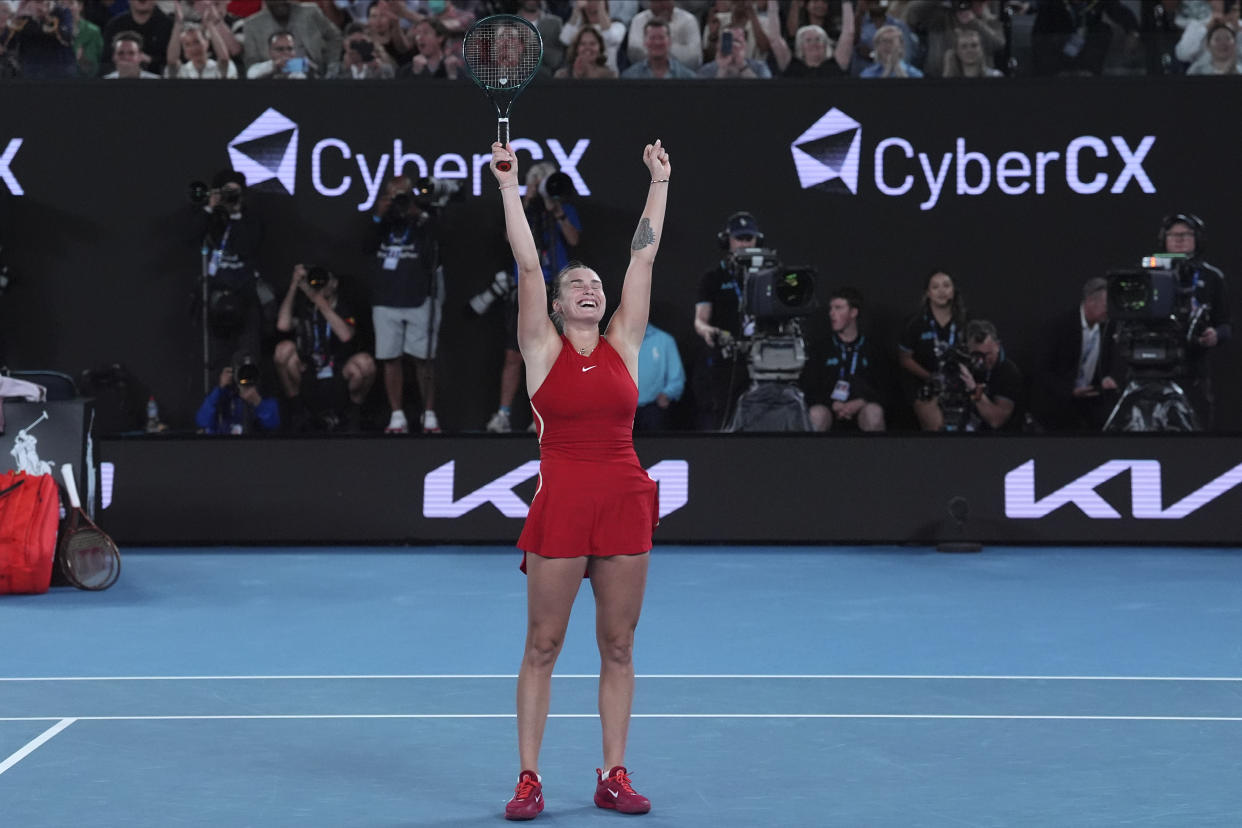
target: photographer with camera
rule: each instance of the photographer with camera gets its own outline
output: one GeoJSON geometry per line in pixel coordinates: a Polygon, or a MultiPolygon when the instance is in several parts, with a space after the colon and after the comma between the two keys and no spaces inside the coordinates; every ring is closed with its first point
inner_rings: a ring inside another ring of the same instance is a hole
{"type": "Polygon", "coordinates": [[[940,392],[945,386],[946,370],[945,359],[948,352],[962,343],[966,325],[966,303],[949,274],[941,270],[933,270],[925,280],[922,310],[909,319],[899,341],[898,360],[902,369],[907,399],[911,401],[920,428],[925,431],[938,431],[943,428],[944,418],[939,399],[940,392]]]}
{"type": "MultiPolygon", "coordinates": [[[[563,199],[574,192],[572,181],[549,162],[541,162],[533,165],[527,173],[523,205],[527,221],[531,228],[545,283],[550,283],[570,262],[570,249],[578,246],[582,226],[576,207],[563,199]]],[[[515,262],[511,270],[510,289],[505,297],[506,348],[500,383],[498,411],[487,422],[486,431],[494,433],[505,433],[511,430],[511,408],[518,389],[524,362],[517,343],[517,268],[515,262]]],[[[488,290],[498,293],[500,279],[497,273],[497,279],[488,290]]]]}
{"type": "Polygon", "coordinates": [[[241,351],[252,354],[261,353],[262,307],[267,301],[275,301],[266,285],[261,283],[257,266],[259,250],[263,236],[263,227],[257,216],[249,210],[246,201],[246,181],[244,175],[231,169],[223,169],[213,177],[210,189],[198,182],[191,184],[190,200],[196,207],[197,236],[201,240],[203,292],[198,301],[205,301],[204,313],[208,337],[205,343],[204,365],[217,365],[221,355],[241,351]]]}
{"type": "Polygon", "coordinates": [[[1041,338],[1043,346],[1036,373],[1031,410],[1040,427],[1052,431],[1101,431],[1118,398],[1118,386],[1113,377],[1113,330],[1108,321],[1108,281],[1102,277],[1092,277],[1084,284],[1081,303],[1077,309],[1059,316],[1049,324],[1041,338]]]}
{"type": "Polygon", "coordinates": [[[717,243],[723,252],[717,266],[703,275],[699,281],[694,314],[694,330],[707,346],[699,349],[694,361],[693,380],[697,412],[698,430],[711,431],[724,429],[730,411],[740,394],[748,388],[749,381],[743,360],[737,358],[737,341],[752,331],[744,331],[740,310],[743,287],[735,276],[732,253],[745,249],[762,247],[764,238],[754,216],[742,210],[729,216],[722,231],[717,234],[717,243]]]}
{"type": "Polygon", "coordinates": [[[1015,429],[1022,421],[1015,415],[1021,399],[1023,384],[1021,372],[1014,363],[1006,358],[996,329],[989,321],[973,320],[966,326],[965,347],[948,352],[950,370],[956,370],[965,394],[971,403],[958,425],[952,422],[946,410],[944,417],[944,430],[981,431],[998,431],[1015,429]]]}
{"type": "Polygon", "coordinates": [[[275,367],[288,403],[289,416],[285,418],[292,430],[301,431],[312,428],[331,432],[340,427],[355,432],[361,430],[361,408],[376,378],[376,365],[370,354],[358,350],[355,337],[356,327],[354,312],[339,295],[339,278],[324,267],[306,267],[299,263],[294,267],[289,288],[279,309],[276,325],[277,332],[293,335],[277,344],[274,355],[275,367]]]}
{"type": "Polygon", "coordinates": [[[862,307],[862,295],[853,287],[843,287],[830,294],[828,309],[832,335],[812,342],[800,384],[804,391],[812,430],[819,432],[842,428],[849,424],[864,432],[878,432],[886,430],[879,374],[881,362],[874,343],[859,331],[858,320],[862,307]]]}
{"type": "Polygon", "coordinates": [[[39,79],[69,78],[78,75],[74,47],[73,13],[67,8],[46,0],[22,0],[16,11],[0,29],[0,54],[13,53],[24,77],[39,79]]]}
{"type": "Polygon", "coordinates": [[[232,364],[222,369],[217,386],[209,393],[197,412],[195,421],[200,433],[214,435],[239,435],[257,433],[275,433],[280,427],[279,406],[274,398],[262,396],[259,389],[260,375],[259,366],[249,353],[240,353],[234,359],[232,364]]]}
{"type": "Polygon", "coordinates": [[[383,195],[377,201],[369,250],[374,254],[370,276],[377,359],[381,362],[391,415],[385,433],[404,434],[410,430],[404,409],[404,354],[412,357],[423,407],[421,430],[425,435],[441,431],[434,409],[435,395],[434,363],[442,314],[444,291],[443,273],[438,263],[437,222],[428,202],[420,203],[415,196],[413,180],[403,174],[388,181],[383,195]]]}
{"type": "Polygon", "coordinates": [[[1184,290],[1189,293],[1190,313],[1206,315],[1206,327],[1192,331],[1193,343],[1187,352],[1186,389],[1205,429],[1211,430],[1215,423],[1215,395],[1212,382],[1212,354],[1222,344],[1231,340],[1232,332],[1224,273],[1204,260],[1205,224],[1197,215],[1187,212],[1179,212],[1165,216],[1161,222],[1158,243],[1163,252],[1184,256],[1187,261],[1184,290]]]}
{"type": "Polygon", "coordinates": [[[371,38],[365,25],[358,23],[351,23],[346,27],[341,61],[327,77],[350,79],[392,79],[395,73],[395,63],[382,46],[371,38]]]}

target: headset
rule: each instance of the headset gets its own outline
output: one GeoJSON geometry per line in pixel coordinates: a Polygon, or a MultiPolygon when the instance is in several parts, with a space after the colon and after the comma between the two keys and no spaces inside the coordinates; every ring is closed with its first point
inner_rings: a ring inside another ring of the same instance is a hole
{"type": "Polygon", "coordinates": [[[1206,239],[1205,225],[1202,219],[1191,213],[1173,213],[1166,216],[1162,219],[1158,236],[1158,249],[1164,252],[1167,234],[1174,224],[1181,223],[1188,225],[1194,234],[1195,242],[1195,255],[1201,257],[1206,239]]]}
{"type": "MultiPolygon", "coordinates": [[[[723,229],[717,234],[717,239],[719,247],[723,250],[728,250],[730,237],[729,226],[737,219],[744,217],[748,218],[753,225],[757,228],[758,224],[753,215],[747,211],[740,211],[732,214],[727,218],[723,229]]],[[[756,235],[755,247],[764,247],[765,237],[763,233],[756,230],[755,237],[756,235]]]]}

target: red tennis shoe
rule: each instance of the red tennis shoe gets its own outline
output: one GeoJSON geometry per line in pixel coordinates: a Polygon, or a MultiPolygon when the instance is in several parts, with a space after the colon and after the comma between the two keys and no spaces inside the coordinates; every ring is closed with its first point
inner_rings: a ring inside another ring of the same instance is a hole
{"type": "Polygon", "coordinates": [[[651,808],[650,800],[636,792],[633,788],[626,768],[622,766],[614,766],[605,777],[601,769],[596,769],[598,782],[594,800],[598,808],[613,809],[625,814],[643,814],[649,812],[651,808]]]}
{"type": "Polygon", "coordinates": [[[513,820],[527,820],[534,819],[544,808],[544,802],[542,794],[541,780],[538,774],[529,770],[524,770],[520,774],[514,797],[506,804],[505,815],[506,819],[513,820]]]}

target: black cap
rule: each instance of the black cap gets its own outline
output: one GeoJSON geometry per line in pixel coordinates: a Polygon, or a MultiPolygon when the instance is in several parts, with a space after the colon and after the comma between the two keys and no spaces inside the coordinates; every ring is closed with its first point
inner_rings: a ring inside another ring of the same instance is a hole
{"type": "Polygon", "coordinates": [[[757,223],[753,216],[747,213],[739,213],[730,217],[727,222],[726,231],[731,237],[750,237],[757,236],[759,232],[757,223]]]}

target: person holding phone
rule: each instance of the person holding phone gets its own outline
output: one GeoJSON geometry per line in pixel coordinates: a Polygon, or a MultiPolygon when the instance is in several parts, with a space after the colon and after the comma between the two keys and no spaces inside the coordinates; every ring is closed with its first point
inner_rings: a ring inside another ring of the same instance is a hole
{"type": "Polygon", "coordinates": [[[297,54],[300,50],[292,32],[282,30],[274,33],[268,39],[269,59],[252,65],[247,71],[247,79],[276,78],[305,79],[314,75],[315,71],[307,58],[297,54]]]}
{"type": "Polygon", "coordinates": [[[700,78],[754,78],[771,79],[771,72],[765,62],[745,58],[746,46],[746,31],[741,25],[734,25],[724,30],[721,34],[716,59],[704,64],[697,73],[700,78]]]}
{"type": "Polygon", "coordinates": [[[372,39],[365,25],[360,23],[352,23],[346,27],[341,61],[327,77],[333,78],[356,79],[391,79],[395,73],[395,63],[381,44],[372,39]]]}

